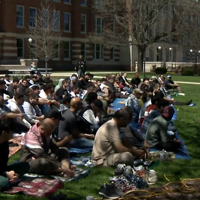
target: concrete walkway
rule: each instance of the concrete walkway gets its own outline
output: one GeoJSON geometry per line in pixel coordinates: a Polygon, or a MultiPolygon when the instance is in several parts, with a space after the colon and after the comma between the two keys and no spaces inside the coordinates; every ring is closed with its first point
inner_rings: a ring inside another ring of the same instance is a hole
{"type": "MultiPolygon", "coordinates": [[[[63,77],[70,76],[74,73],[70,72],[62,73],[64,72],[60,73],[52,73],[51,76],[54,77],[63,77]]],[[[198,82],[190,82],[178,81],[174,81],[177,83],[184,84],[199,85],[200,85],[200,83],[198,82]]],[[[95,72],[95,74],[107,74],[112,73],[114,72],[95,72]]],[[[101,76],[95,76],[95,78],[104,78],[101,76]]],[[[128,80],[131,80],[131,78],[128,78],[128,80]]]]}

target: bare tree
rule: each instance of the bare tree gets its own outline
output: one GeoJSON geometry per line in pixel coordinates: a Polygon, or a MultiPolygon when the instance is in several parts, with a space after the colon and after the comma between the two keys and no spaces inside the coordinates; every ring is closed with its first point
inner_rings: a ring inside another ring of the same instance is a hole
{"type": "Polygon", "coordinates": [[[105,24],[104,29],[100,35],[97,29],[94,33],[89,33],[88,38],[90,42],[95,43],[100,43],[106,46],[111,48],[117,46],[121,47],[126,46],[131,46],[136,45],[138,49],[138,59],[139,71],[145,70],[143,64],[145,57],[145,51],[147,47],[155,43],[164,42],[170,42],[177,41],[181,38],[183,29],[186,25],[184,21],[185,17],[189,15],[194,9],[198,2],[195,0],[103,0],[98,0],[94,5],[93,10],[95,15],[104,19],[105,24]],[[114,28],[112,27],[114,22],[114,28]]]}
{"type": "Polygon", "coordinates": [[[58,55],[58,50],[61,39],[61,34],[59,25],[60,23],[59,12],[55,10],[50,2],[51,1],[42,1],[40,9],[37,10],[37,15],[36,20],[29,22],[29,28],[28,33],[30,38],[29,39],[29,50],[32,55],[35,56],[40,59],[45,59],[45,64],[46,72],[47,74],[48,65],[48,61],[54,58],[58,55]]]}

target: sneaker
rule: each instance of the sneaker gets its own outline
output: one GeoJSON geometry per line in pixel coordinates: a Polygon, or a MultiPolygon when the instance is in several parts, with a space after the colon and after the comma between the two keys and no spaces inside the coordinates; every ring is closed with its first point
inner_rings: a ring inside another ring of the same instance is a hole
{"type": "Polygon", "coordinates": [[[112,199],[116,199],[121,197],[125,194],[124,193],[116,188],[115,184],[111,183],[112,184],[104,184],[101,188],[99,192],[99,195],[105,198],[112,199]]]}
{"type": "Polygon", "coordinates": [[[122,175],[126,166],[125,164],[118,164],[117,167],[114,172],[114,175],[122,175]]]}
{"type": "Polygon", "coordinates": [[[156,170],[147,170],[144,178],[143,179],[149,184],[147,185],[152,185],[156,183],[158,181],[158,177],[156,172],[154,171],[156,170]]]}
{"type": "Polygon", "coordinates": [[[123,175],[127,178],[132,177],[133,173],[133,168],[130,166],[126,166],[124,170],[123,175]]]}
{"type": "Polygon", "coordinates": [[[148,183],[147,182],[143,180],[143,178],[136,175],[133,175],[130,181],[131,183],[132,184],[136,186],[136,188],[141,189],[147,188],[148,187],[148,183]]]}
{"type": "Polygon", "coordinates": [[[121,177],[116,177],[110,178],[110,181],[115,185],[117,189],[123,192],[127,192],[128,191],[137,189],[136,186],[129,182],[125,176],[119,176],[121,177]]]}

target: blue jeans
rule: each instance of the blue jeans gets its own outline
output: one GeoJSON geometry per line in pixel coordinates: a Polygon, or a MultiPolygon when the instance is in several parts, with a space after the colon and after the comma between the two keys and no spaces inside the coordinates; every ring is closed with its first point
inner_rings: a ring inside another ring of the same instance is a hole
{"type": "Polygon", "coordinates": [[[77,138],[79,139],[75,139],[75,140],[71,142],[71,147],[78,148],[93,148],[93,144],[94,142],[95,141],[84,138],[77,138]]]}

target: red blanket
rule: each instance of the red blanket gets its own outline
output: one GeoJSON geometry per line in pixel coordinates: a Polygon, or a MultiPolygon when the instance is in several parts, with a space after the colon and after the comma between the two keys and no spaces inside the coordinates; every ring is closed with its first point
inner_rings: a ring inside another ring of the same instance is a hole
{"type": "Polygon", "coordinates": [[[38,179],[33,179],[25,180],[19,183],[18,186],[14,187],[8,191],[5,192],[9,194],[23,193],[30,196],[42,197],[47,196],[54,193],[60,188],[63,186],[62,182],[58,179],[50,179],[36,178],[38,179]]]}

